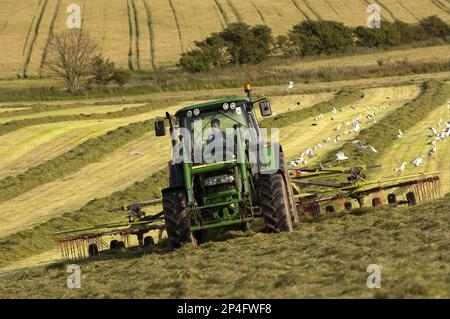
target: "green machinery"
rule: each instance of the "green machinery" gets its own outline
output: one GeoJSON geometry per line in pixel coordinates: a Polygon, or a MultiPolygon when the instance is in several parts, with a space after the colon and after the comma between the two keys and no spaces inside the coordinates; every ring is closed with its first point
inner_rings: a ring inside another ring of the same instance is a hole
{"type": "Polygon", "coordinates": [[[228,229],[246,229],[256,218],[262,218],[267,232],[275,233],[292,230],[300,215],[307,218],[318,218],[324,213],[332,213],[336,211],[351,210],[354,203],[362,207],[369,198],[373,206],[389,205],[394,206],[403,204],[412,205],[440,196],[439,176],[433,172],[376,180],[367,179],[366,172],[378,166],[296,168],[288,169],[280,143],[270,140],[259,127],[255,110],[258,105],[262,116],[271,116],[271,104],[265,98],[253,100],[250,85],[245,85],[246,96],[230,98],[184,107],[173,115],[166,113],[165,118],[155,121],[155,135],[165,136],[168,125],[173,154],[168,166],[169,174],[169,187],[162,190],[162,197],[125,206],[112,211],[125,211],[127,221],[62,232],[58,233],[63,256],[68,259],[97,255],[101,252],[131,247],[130,235],[137,236],[137,247],[151,247],[156,244],[150,233],[157,232],[160,241],[165,230],[171,249],[177,249],[187,242],[195,245],[218,237],[220,233],[228,229]],[[149,206],[162,205],[162,211],[152,215],[144,213],[143,209],[149,206]],[[108,244],[105,237],[114,237],[108,244]]]}
{"type": "Polygon", "coordinates": [[[294,223],[298,220],[289,174],[280,144],[267,142],[260,129],[255,112],[255,105],[258,103],[262,117],[272,115],[270,103],[266,99],[252,100],[250,86],[244,88],[248,96],[224,99],[186,107],[177,111],[174,116],[166,112],[166,119],[155,122],[155,131],[157,136],[166,136],[165,123],[168,122],[174,154],[172,161],[169,165],[170,187],[162,190],[162,197],[165,225],[169,240],[173,248],[177,248],[188,241],[196,244],[215,237],[217,233],[229,228],[244,228],[257,217],[264,217],[267,232],[291,231],[294,223]],[[221,139],[210,148],[210,141],[221,139]],[[222,153],[217,157],[213,156],[222,153]]]}

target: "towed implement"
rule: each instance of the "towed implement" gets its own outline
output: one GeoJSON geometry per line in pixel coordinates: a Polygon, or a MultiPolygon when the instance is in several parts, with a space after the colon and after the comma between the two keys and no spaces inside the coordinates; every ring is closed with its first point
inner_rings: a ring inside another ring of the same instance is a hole
{"type": "Polygon", "coordinates": [[[185,107],[179,110],[173,115],[166,113],[164,118],[155,121],[155,132],[157,136],[165,136],[168,125],[173,157],[168,166],[169,176],[168,187],[162,190],[162,198],[132,204],[113,211],[126,211],[126,222],[98,225],[91,228],[59,233],[63,257],[67,259],[80,258],[97,255],[102,252],[135,246],[142,247],[152,247],[155,243],[153,236],[157,235],[160,241],[165,231],[168,243],[173,250],[187,243],[197,245],[216,238],[225,231],[233,229],[246,230],[253,221],[260,219],[264,220],[265,230],[270,233],[290,232],[299,219],[299,214],[312,218],[320,216],[323,206],[328,213],[352,207],[354,201],[363,207],[365,198],[371,198],[373,207],[385,204],[383,192],[390,192],[386,199],[390,205],[412,204],[439,196],[439,177],[425,174],[372,181],[366,179],[365,171],[376,167],[346,167],[288,169],[282,147],[273,137],[269,140],[265,131],[260,129],[254,106],[259,106],[261,116],[271,116],[271,104],[265,98],[253,100],[250,85],[245,85],[246,96],[229,98],[185,107]],[[145,214],[143,208],[162,204],[162,211],[153,215],[145,214]],[[136,236],[135,244],[129,239],[136,236]],[[113,238],[108,244],[106,237],[113,238]]]}

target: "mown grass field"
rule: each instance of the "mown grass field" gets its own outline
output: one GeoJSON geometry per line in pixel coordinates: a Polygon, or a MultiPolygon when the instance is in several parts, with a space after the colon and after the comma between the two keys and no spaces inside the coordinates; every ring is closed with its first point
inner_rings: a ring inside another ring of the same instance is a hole
{"type": "MultiPolygon", "coordinates": [[[[2,24],[0,31],[0,40],[5,48],[0,59],[1,78],[14,78],[18,75],[37,76],[46,74],[44,63],[46,58],[49,34],[65,29],[68,16],[67,7],[74,2],[81,7],[82,22],[85,29],[92,33],[100,45],[102,54],[123,67],[129,67],[135,70],[151,70],[158,67],[173,66],[179,59],[181,53],[193,48],[195,40],[201,40],[212,32],[220,31],[232,22],[244,21],[249,24],[265,24],[272,28],[275,35],[284,34],[296,23],[306,20],[335,20],[351,26],[365,25],[368,15],[366,11],[369,2],[360,0],[335,1],[321,0],[312,1],[302,0],[284,0],[275,2],[266,0],[239,1],[233,0],[195,1],[169,0],[121,0],[117,1],[97,0],[80,0],[76,2],[65,0],[35,0],[18,3],[12,0],[0,0],[0,20],[2,24]]],[[[436,15],[445,20],[449,20],[447,1],[418,0],[384,1],[380,2],[383,18],[389,21],[396,19],[412,23],[431,15],[436,15]]]]}
{"type": "MultiPolygon", "coordinates": [[[[373,225],[386,224],[391,235],[403,238],[396,244],[407,242],[411,234],[430,222],[426,217],[409,220],[409,210],[397,209],[392,216],[395,227],[384,217],[390,214],[382,209],[359,216],[344,215],[318,223],[302,223],[293,235],[270,236],[259,234],[232,240],[230,246],[226,243],[211,243],[193,254],[197,257],[186,262],[192,261],[192,271],[211,267],[201,260],[210,248],[213,255],[229,249],[230,255],[233,246],[242,244],[250,250],[261,244],[261,255],[250,257],[241,279],[231,274],[234,289],[220,291],[213,287],[223,283],[212,273],[208,273],[212,288],[209,296],[258,297],[263,290],[275,287],[274,294],[286,286],[280,296],[301,297],[307,296],[388,297],[430,296],[440,297],[445,295],[442,284],[434,281],[443,272],[441,264],[433,258],[441,253],[440,248],[429,254],[423,252],[423,261],[439,271],[427,281],[421,277],[415,278],[410,285],[393,287],[404,278],[390,268],[389,273],[393,281],[387,284],[388,290],[376,294],[364,287],[366,275],[363,263],[374,256],[396,267],[407,263],[406,255],[398,255],[399,248],[382,255],[389,241],[383,242],[384,230],[377,232],[373,225]],[[258,273],[249,266],[259,257],[263,256],[264,274],[270,277],[268,287],[255,281],[258,273]],[[308,260],[305,265],[313,266],[317,259],[328,265],[317,268],[315,278],[311,271],[297,276],[292,267],[308,267],[300,265],[301,260],[308,260]],[[331,278],[343,280],[341,289],[334,284],[317,292],[316,286],[327,286],[331,278]],[[284,253],[274,249],[285,240],[293,244],[284,253]],[[344,271],[340,259],[355,266],[348,268],[349,280],[344,279],[344,271]],[[368,236],[372,238],[376,253],[372,255],[364,254],[369,249],[368,236]],[[318,239],[304,252],[307,243],[299,238],[318,239]],[[278,270],[272,276],[267,270],[274,262],[278,270]],[[330,248],[333,242],[342,242],[343,246],[330,248]],[[327,239],[333,230],[337,231],[334,238],[327,239]],[[346,253],[343,247],[351,248],[352,253],[346,253]],[[344,240],[344,234],[355,234],[344,240]],[[323,252],[315,255],[313,248],[323,252]],[[295,277],[290,284],[289,273],[295,277]],[[361,278],[362,286],[358,288],[357,283],[361,278]],[[331,257],[335,264],[328,266],[331,257]],[[307,251],[312,259],[305,259],[307,251]],[[282,266],[283,255],[287,264],[282,266]],[[355,239],[365,238],[362,243],[355,239]]],[[[152,132],[146,132],[101,156],[87,161],[76,170],[61,174],[18,195],[0,203],[0,220],[1,244],[5,259],[0,258],[0,272],[9,273],[14,270],[59,260],[60,256],[54,238],[47,247],[38,238],[41,227],[45,230],[44,238],[52,238],[50,234],[54,231],[87,225],[84,207],[89,207],[89,214],[95,223],[117,220],[121,216],[105,212],[107,208],[112,208],[134,200],[144,200],[160,189],[158,185],[135,188],[139,197],[131,196],[135,183],[151,178],[152,174],[161,172],[170,158],[168,138],[157,139],[152,132]],[[17,253],[25,237],[34,244],[17,253]],[[102,206],[102,198],[112,199],[113,207],[102,206]]],[[[208,99],[226,94],[239,95],[228,89],[193,92],[185,95],[186,101],[137,115],[112,119],[68,121],[28,126],[1,136],[0,155],[1,178],[15,175],[52,160],[91,138],[100,137],[119,126],[151,119],[163,114],[166,109],[172,112],[180,106],[200,102],[191,100],[197,92],[197,97],[208,99]]],[[[338,134],[335,127],[362,114],[362,129],[372,128],[378,125],[364,118],[368,110],[377,111],[376,120],[386,121],[406,104],[422,96],[421,85],[402,85],[359,89],[364,95],[342,106],[342,111],[332,115],[330,106],[316,127],[311,126],[317,113],[297,123],[287,121],[281,128],[281,141],[289,159],[296,157],[307,148],[313,146],[324,138],[338,134]]],[[[444,121],[450,120],[447,106],[440,104],[407,131],[403,139],[382,150],[383,169],[376,172],[377,176],[390,176],[401,155],[409,159],[426,148],[426,128],[442,117],[444,121]]],[[[331,105],[337,91],[298,94],[299,87],[287,95],[280,95],[283,86],[260,88],[269,95],[276,115],[306,112],[317,105],[331,105]]],[[[157,280],[162,292],[146,287],[129,286],[149,297],[200,297],[204,296],[185,275],[181,274],[184,284],[173,282],[166,287],[162,278],[168,278],[169,272],[157,280]]],[[[177,254],[148,255],[142,258],[141,253],[124,255],[124,264],[129,257],[135,262],[156,262],[156,267],[167,267],[170,258],[184,258],[191,253],[190,247],[177,254]]],[[[94,282],[81,296],[119,296],[122,292],[113,287],[121,278],[94,282]]],[[[443,169],[442,178],[448,178],[448,139],[445,147],[440,147],[432,160],[425,159],[423,169],[443,169]]],[[[82,110],[100,112],[104,108],[119,109],[125,105],[88,105],[84,104],[55,111],[43,111],[46,115],[75,114],[82,110]]],[[[352,134],[343,137],[339,142],[317,150],[317,157],[309,161],[316,165],[324,158],[358,136],[352,134]]],[[[21,285],[26,286],[34,276],[55,277],[62,268],[58,266],[45,272],[31,270],[20,276],[21,285]]],[[[428,206],[438,211],[436,219],[430,229],[441,229],[445,215],[439,213],[448,202],[437,202],[428,206]]],[[[430,237],[424,236],[411,243],[410,249],[418,249],[421,241],[441,247],[438,235],[433,233],[430,237]]],[[[7,280],[0,284],[0,294],[24,296],[25,292],[20,292],[7,280]]],[[[57,288],[52,296],[68,296],[64,289],[57,288]]],[[[44,279],[42,296],[47,296],[46,285],[52,285],[51,280],[44,279]]],[[[84,263],[89,273],[98,263],[84,263]]],[[[176,93],[158,94],[167,99],[176,93]]],[[[448,192],[449,185],[443,182],[444,192],[448,192]]],[[[20,116],[40,116],[40,112],[20,116]]],[[[9,109],[23,104],[10,104],[9,109]]],[[[114,263],[117,259],[100,262],[114,263]]],[[[413,209],[416,215],[420,209],[413,209]]]]}
{"type": "Polygon", "coordinates": [[[27,297],[38,298],[267,298],[449,298],[448,274],[450,262],[448,235],[450,200],[448,196],[444,199],[412,208],[385,208],[356,210],[352,213],[340,213],[316,222],[301,222],[293,233],[271,234],[233,233],[228,241],[208,243],[196,249],[186,246],[177,252],[167,253],[163,247],[153,251],[145,250],[122,252],[79,263],[82,275],[80,289],[68,289],[66,285],[67,274],[65,264],[56,264],[43,269],[31,269],[2,276],[0,280],[0,296],[7,298],[27,297]],[[366,270],[369,264],[381,265],[381,289],[368,289],[366,283],[368,275],[366,270]]]}

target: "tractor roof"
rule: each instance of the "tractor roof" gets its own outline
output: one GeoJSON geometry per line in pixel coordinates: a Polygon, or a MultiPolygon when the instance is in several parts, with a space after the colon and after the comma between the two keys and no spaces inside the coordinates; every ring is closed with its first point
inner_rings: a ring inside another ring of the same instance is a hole
{"type": "Polygon", "coordinates": [[[248,98],[244,96],[236,96],[238,97],[234,97],[216,100],[211,101],[193,105],[187,106],[178,110],[175,115],[185,112],[189,110],[200,109],[208,107],[219,104],[235,102],[240,101],[248,101],[248,98]]]}

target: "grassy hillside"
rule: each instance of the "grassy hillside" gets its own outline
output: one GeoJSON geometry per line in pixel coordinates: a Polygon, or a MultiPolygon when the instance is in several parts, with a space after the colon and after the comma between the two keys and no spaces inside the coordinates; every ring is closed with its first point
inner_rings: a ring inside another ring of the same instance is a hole
{"type": "Polygon", "coordinates": [[[316,222],[301,222],[292,234],[254,234],[234,233],[228,241],[209,243],[195,249],[188,245],[178,251],[167,254],[163,246],[152,251],[146,250],[132,251],[103,256],[80,263],[82,274],[81,289],[66,289],[67,274],[65,264],[56,264],[44,269],[30,269],[17,274],[9,274],[0,278],[0,296],[6,298],[28,297],[37,298],[68,298],[72,297],[95,298],[298,298],[310,297],[321,298],[327,297],[400,298],[449,298],[449,292],[450,250],[447,238],[450,206],[450,196],[443,199],[416,207],[389,209],[385,208],[356,210],[352,213],[336,213],[316,222]],[[366,282],[368,274],[366,270],[369,264],[381,265],[381,289],[367,289],[366,282]]]}
{"type": "MultiPolygon", "coordinates": [[[[264,24],[272,28],[275,35],[284,34],[295,24],[306,19],[315,20],[335,20],[351,26],[365,25],[368,15],[366,11],[369,1],[357,0],[336,1],[320,0],[311,1],[303,0],[283,0],[274,2],[267,0],[240,1],[234,0],[214,0],[209,1],[195,0],[187,2],[183,0],[118,0],[114,1],[102,0],[81,0],[77,2],[81,8],[83,27],[92,33],[100,44],[103,55],[110,58],[123,67],[129,67],[135,70],[149,70],[159,67],[174,65],[178,60],[181,53],[192,48],[195,40],[201,40],[212,32],[219,31],[232,22],[243,21],[249,24],[264,24]]],[[[0,20],[2,24],[0,31],[0,40],[7,50],[3,50],[0,62],[1,77],[15,77],[19,75],[37,76],[46,72],[42,67],[46,58],[49,34],[64,30],[68,16],[67,7],[74,1],[64,0],[30,0],[19,4],[13,0],[0,0],[0,20]]],[[[385,0],[377,2],[381,5],[382,17],[390,22],[396,19],[412,23],[431,15],[437,15],[447,21],[449,6],[447,1],[419,0],[405,0],[399,1],[385,0]]]]}

